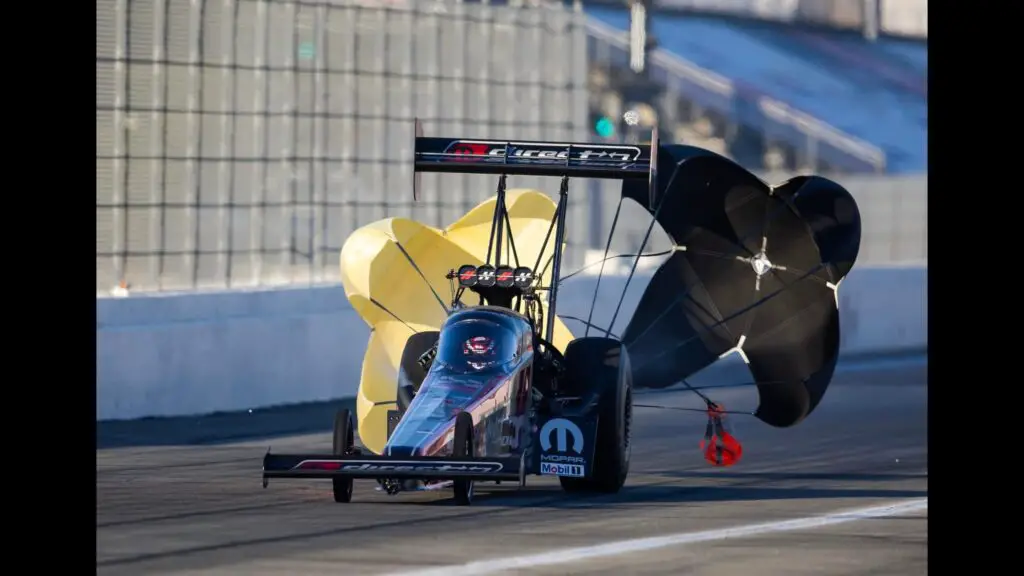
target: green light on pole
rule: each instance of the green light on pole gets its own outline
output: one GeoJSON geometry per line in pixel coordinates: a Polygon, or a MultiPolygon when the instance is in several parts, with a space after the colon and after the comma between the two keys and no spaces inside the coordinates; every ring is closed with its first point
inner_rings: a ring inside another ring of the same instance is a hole
{"type": "Polygon", "coordinates": [[[596,124],[595,129],[598,135],[604,138],[609,138],[613,136],[615,129],[613,124],[610,119],[606,117],[602,117],[596,124]]]}

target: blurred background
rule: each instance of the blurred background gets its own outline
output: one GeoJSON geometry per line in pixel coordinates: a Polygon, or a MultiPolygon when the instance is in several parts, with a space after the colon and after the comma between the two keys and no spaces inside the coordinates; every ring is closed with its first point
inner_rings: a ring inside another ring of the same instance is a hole
{"type": "MultiPolygon", "coordinates": [[[[336,283],[339,250],[351,230],[386,216],[408,216],[441,228],[493,193],[496,177],[424,174],[422,199],[413,204],[411,160],[414,117],[423,120],[426,135],[513,139],[644,142],[656,124],[663,140],[705,147],[733,158],[772,183],[807,171],[829,175],[850,189],[859,202],[865,231],[858,266],[924,263],[927,259],[927,0],[591,0],[583,2],[414,0],[97,0],[97,294],[188,290],[336,283]],[[627,126],[622,115],[631,109],[640,117],[637,126],[627,126]]],[[[576,180],[571,183],[566,274],[603,252],[618,196],[616,182],[576,180]]],[[[611,252],[637,252],[650,219],[638,206],[628,206],[616,228],[611,252]]],[[[558,180],[515,177],[509,185],[556,192],[558,180]]],[[[661,239],[655,237],[645,250],[658,250],[661,239]]]]}

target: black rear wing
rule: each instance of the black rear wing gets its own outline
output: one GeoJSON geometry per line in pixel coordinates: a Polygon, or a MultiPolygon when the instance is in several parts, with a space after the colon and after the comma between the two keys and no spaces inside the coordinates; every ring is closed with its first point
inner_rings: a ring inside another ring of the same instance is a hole
{"type": "MultiPolygon", "coordinates": [[[[657,129],[652,130],[651,144],[568,143],[467,139],[459,138],[423,137],[422,123],[417,119],[415,123],[414,154],[414,174],[426,172],[552,176],[630,180],[647,178],[652,195],[656,183],[658,140],[657,129]]],[[[414,199],[419,199],[419,177],[414,179],[414,199]]]]}

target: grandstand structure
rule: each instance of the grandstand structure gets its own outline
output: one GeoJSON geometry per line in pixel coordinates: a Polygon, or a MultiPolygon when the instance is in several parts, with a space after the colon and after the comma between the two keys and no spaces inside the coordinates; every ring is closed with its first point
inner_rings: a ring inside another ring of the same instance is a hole
{"type": "MultiPolygon", "coordinates": [[[[927,40],[881,37],[843,29],[843,16],[868,0],[849,0],[835,15],[841,20],[834,26],[813,28],[769,17],[726,18],[713,8],[720,4],[735,10],[745,2],[689,2],[681,0],[626,0],[582,3],[587,17],[590,113],[592,123],[611,118],[618,129],[612,138],[636,139],[656,124],[667,140],[689,143],[720,152],[755,170],[860,173],[923,173],[927,166],[927,40]],[[629,5],[642,3],[648,12],[647,29],[648,64],[641,73],[631,67],[631,38],[636,32],[629,5]],[[639,110],[642,121],[633,130],[619,120],[625,110],[639,110]],[[670,9],[691,4],[691,10],[670,9]]],[[[890,6],[911,8],[922,3],[912,0],[899,3],[870,0],[878,10],[890,6]]],[[[902,22],[904,31],[910,27],[890,14],[882,23],[902,22]]],[[[774,3],[800,7],[797,1],[774,3]]],[[[816,13],[820,25],[825,16],[820,10],[816,13]]]]}

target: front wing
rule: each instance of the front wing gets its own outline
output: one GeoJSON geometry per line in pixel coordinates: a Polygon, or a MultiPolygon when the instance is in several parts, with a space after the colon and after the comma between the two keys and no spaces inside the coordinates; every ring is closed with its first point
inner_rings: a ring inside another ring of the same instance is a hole
{"type": "Polygon", "coordinates": [[[341,456],[325,454],[266,454],[263,463],[263,478],[265,483],[270,478],[330,478],[343,477],[375,479],[450,480],[458,479],[487,480],[518,480],[521,485],[525,483],[525,475],[532,474],[589,478],[592,474],[596,439],[597,418],[557,416],[538,422],[537,431],[525,432],[533,435],[532,442],[536,448],[528,459],[526,452],[513,456],[459,458],[432,456],[400,457],[356,454],[341,456]]]}
{"type": "Polygon", "coordinates": [[[265,481],[270,478],[333,478],[337,477],[436,480],[471,479],[476,480],[520,480],[525,470],[519,456],[489,458],[414,457],[410,458],[370,455],[350,455],[342,456],[318,454],[276,454],[268,453],[263,460],[263,477],[265,481]]]}

